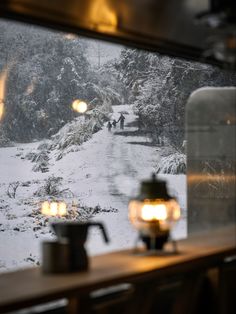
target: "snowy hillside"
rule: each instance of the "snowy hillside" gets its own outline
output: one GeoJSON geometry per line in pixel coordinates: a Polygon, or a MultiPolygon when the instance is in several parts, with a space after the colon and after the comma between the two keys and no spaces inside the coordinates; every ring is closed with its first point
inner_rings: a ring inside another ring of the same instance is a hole
{"type": "MultiPolygon", "coordinates": [[[[58,156],[61,149],[58,147],[48,152],[48,172],[32,171],[35,163],[24,157],[37,150],[41,143],[21,144],[11,147],[0,149],[0,171],[1,175],[0,192],[2,196],[0,206],[0,271],[28,265],[34,265],[40,261],[40,245],[41,241],[52,237],[49,226],[50,219],[43,217],[40,213],[40,206],[42,201],[53,198],[66,200],[70,210],[68,218],[81,220],[89,218],[104,222],[112,242],[106,246],[96,229],[92,230],[88,243],[89,254],[94,254],[133,246],[136,238],[136,232],[132,229],[127,216],[127,207],[130,197],[137,194],[139,180],[149,177],[156,168],[162,148],[151,145],[149,137],[136,135],[137,127],[132,126],[136,118],[132,112],[132,106],[113,106],[114,112],[112,118],[118,120],[121,111],[125,113],[125,130],[119,130],[119,124],[109,132],[105,125],[87,141],[77,147],[76,151],[70,151],[58,160],[58,156]],[[54,188],[52,195],[48,195],[44,190],[49,181],[54,188]]],[[[186,190],[185,175],[162,175],[168,182],[170,192],[178,197],[184,213],[186,209],[186,190]]],[[[177,225],[174,233],[176,237],[184,237],[186,233],[186,220],[184,219],[177,225]]]]}

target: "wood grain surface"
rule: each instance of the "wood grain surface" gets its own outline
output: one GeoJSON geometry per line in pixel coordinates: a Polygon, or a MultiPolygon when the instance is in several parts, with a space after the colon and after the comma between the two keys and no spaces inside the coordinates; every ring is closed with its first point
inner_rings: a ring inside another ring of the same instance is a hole
{"type": "Polygon", "coordinates": [[[151,278],[160,279],[164,277],[183,272],[192,272],[196,269],[202,269],[216,266],[221,263],[227,258],[234,258],[236,255],[236,230],[235,225],[212,232],[193,235],[187,239],[179,241],[177,254],[168,254],[171,250],[171,244],[167,245],[165,254],[144,254],[144,252],[136,252],[129,250],[117,252],[96,256],[90,258],[90,267],[89,271],[66,274],[43,274],[40,267],[26,269],[0,275],[0,314],[9,311],[63,298],[70,300],[83,296],[96,289],[125,282],[133,283],[143,281],[147,281],[151,278]]]}

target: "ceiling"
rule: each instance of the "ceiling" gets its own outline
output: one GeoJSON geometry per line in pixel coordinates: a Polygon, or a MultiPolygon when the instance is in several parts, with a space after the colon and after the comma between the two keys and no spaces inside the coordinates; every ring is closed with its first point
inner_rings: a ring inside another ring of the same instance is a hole
{"type": "MultiPolygon", "coordinates": [[[[0,1],[0,16],[4,18],[9,18],[63,30],[92,37],[99,38],[115,42],[168,54],[207,62],[220,64],[221,60],[210,54],[206,56],[207,43],[212,36],[215,36],[216,29],[205,25],[197,16],[203,15],[213,7],[209,5],[209,0],[107,0],[4,0],[0,1]]],[[[210,0],[211,3],[222,3],[222,0],[210,0]]],[[[230,7],[233,0],[226,0],[230,7]]]]}

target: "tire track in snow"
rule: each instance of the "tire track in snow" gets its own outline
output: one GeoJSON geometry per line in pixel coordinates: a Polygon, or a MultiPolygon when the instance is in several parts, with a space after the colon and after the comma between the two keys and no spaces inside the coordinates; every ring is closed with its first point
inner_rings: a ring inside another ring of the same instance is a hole
{"type": "MultiPolygon", "coordinates": [[[[108,172],[107,176],[108,188],[110,195],[121,198],[125,205],[128,203],[129,197],[121,191],[120,186],[123,179],[128,177],[131,178],[137,178],[138,172],[134,165],[136,164],[136,153],[137,149],[142,149],[141,144],[139,148],[137,145],[132,145],[128,143],[133,137],[128,135],[128,136],[122,135],[123,131],[119,129],[119,125],[117,128],[112,130],[120,134],[109,133],[110,140],[106,148],[106,159],[108,172]]],[[[120,107],[126,110],[129,114],[125,116],[127,121],[125,125],[124,132],[134,131],[137,128],[127,126],[127,122],[129,123],[134,122],[136,117],[132,112],[132,107],[127,105],[114,107],[114,115],[116,119],[119,111],[120,107]]]]}

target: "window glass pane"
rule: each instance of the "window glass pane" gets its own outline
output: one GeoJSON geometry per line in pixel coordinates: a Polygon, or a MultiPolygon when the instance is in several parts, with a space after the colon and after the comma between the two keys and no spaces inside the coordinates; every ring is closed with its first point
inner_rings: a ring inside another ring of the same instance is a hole
{"type": "Polygon", "coordinates": [[[167,181],[170,194],[176,196],[182,208],[182,219],[177,224],[173,233],[176,238],[186,237],[186,141],[184,131],[185,107],[186,101],[193,90],[205,86],[223,86],[234,85],[235,76],[212,66],[169,57],[80,37],[70,34],[55,32],[27,25],[0,20],[0,210],[0,272],[19,267],[40,264],[40,244],[42,240],[53,238],[49,226],[51,221],[69,219],[82,221],[88,219],[92,219],[104,222],[112,241],[107,247],[95,229],[91,231],[88,246],[90,253],[94,254],[133,246],[137,236],[128,220],[128,202],[132,196],[137,196],[140,180],[149,178],[153,171],[167,181]],[[42,206],[47,209],[48,202],[63,202],[60,208],[62,214],[66,203],[67,213],[65,217],[49,217],[41,213],[42,206]],[[86,112],[78,112],[81,105],[80,100],[88,105],[86,112]]]}

